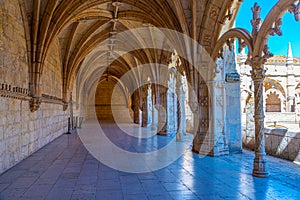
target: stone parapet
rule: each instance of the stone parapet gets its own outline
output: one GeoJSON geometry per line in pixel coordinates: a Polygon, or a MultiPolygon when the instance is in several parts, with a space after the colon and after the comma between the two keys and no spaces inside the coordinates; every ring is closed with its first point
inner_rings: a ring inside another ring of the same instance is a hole
{"type": "MultiPolygon", "coordinates": [[[[286,129],[279,129],[281,128],[273,129],[267,129],[269,128],[265,129],[265,141],[266,153],[273,156],[292,161],[299,163],[300,163],[300,132],[291,132],[286,129]]],[[[252,134],[250,133],[247,134],[243,133],[243,147],[249,149],[253,150],[255,141],[254,132],[252,134]]]]}

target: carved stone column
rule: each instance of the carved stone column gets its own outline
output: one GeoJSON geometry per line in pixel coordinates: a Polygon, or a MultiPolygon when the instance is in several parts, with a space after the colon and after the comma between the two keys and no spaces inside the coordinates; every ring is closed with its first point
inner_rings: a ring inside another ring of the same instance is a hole
{"type": "Polygon", "coordinates": [[[177,83],[176,87],[177,99],[177,124],[178,126],[176,136],[176,141],[181,141],[182,136],[186,134],[186,124],[185,105],[185,93],[182,78],[183,77],[179,74],[178,73],[176,83],[177,83]]]}
{"type": "Polygon", "coordinates": [[[156,106],[156,108],[158,111],[158,129],[157,127],[158,133],[156,134],[166,136],[167,134],[166,128],[167,124],[167,114],[166,107],[167,109],[166,94],[166,89],[161,87],[160,86],[159,105],[156,106]]]}
{"type": "Polygon", "coordinates": [[[133,95],[133,100],[134,98],[133,102],[134,106],[133,108],[134,114],[134,123],[136,124],[140,124],[140,111],[139,107],[140,103],[139,96],[137,91],[135,91],[133,95]]]}
{"type": "Polygon", "coordinates": [[[263,100],[264,96],[263,95],[263,91],[265,75],[265,71],[263,65],[263,59],[261,58],[254,58],[251,63],[252,67],[252,79],[254,82],[254,100],[255,110],[254,114],[255,128],[255,153],[254,166],[252,175],[256,177],[266,177],[269,175],[266,171],[266,156],[265,149],[264,126],[264,115],[263,100]]]}
{"type": "Polygon", "coordinates": [[[198,153],[203,155],[207,155],[211,148],[207,148],[206,143],[208,138],[209,116],[209,110],[208,108],[209,104],[208,93],[208,89],[206,83],[203,81],[201,81],[197,89],[197,94],[191,95],[191,92],[189,91],[190,102],[189,103],[191,109],[193,113],[194,119],[194,132],[193,149],[192,147],[193,152],[198,153]]]}
{"type": "Polygon", "coordinates": [[[151,115],[151,113],[149,103],[149,85],[147,85],[143,87],[143,91],[142,96],[143,96],[142,101],[142,127],[147,127],[149,126],[150,118],[149,120],[149,115],[151,115]]]}
{"type": "Polygon", "coordinates": [[[209,113],[210,113],[209,120],[209,127],[206,141],[207,148],[211,149],[208,155],[213,156],[218,156],[225,155],[229,154],[228,139],[225,134],[226,120],[225,118],[226,114],[226,105],[225,86],[225,82],[220,80],[214,81],[207,81],[207,85],[209,89],[209,98],[211,103],[209,113]]]}
{"type": "Polygon", "coordinates": [[[166,129],[167,135],[175,135],[177,131],[177,102],[176,91],[175,91],[168,89],[167,92],[166,104],[166,108],[167,116],[166,114],[167,119],[166,124],[166,129]]]}
{"type": "Polygon", "coordinates": [[[157,117],[158,113],[157,112],[155,99],[156,99],[155,95],[153,93],[152,104],[152,119],[151,130],[156,130],[157,128],[157,117]]]}

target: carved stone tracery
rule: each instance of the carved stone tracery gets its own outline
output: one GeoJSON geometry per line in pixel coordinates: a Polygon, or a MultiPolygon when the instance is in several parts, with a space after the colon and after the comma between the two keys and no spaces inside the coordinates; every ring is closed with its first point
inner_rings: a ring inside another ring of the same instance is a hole
{"type": "Polygon", "coordinates": [[[253,8],[252,9],[253,15],[253,19],[251,20],[252,28],[252,35],[255,36],[256,36],[259,31],[261,24],[262,21],[260,17],[261,8],[260,7],[257,3],[255,3],[253,8]]]}
{"type": "Polygon", "coordinates": [[[282,36],[282,32],[281,28],[282,22],[282,18],[279,18],[276,22],[275,20],[274,26],[271,31],[270,34],[271,35],[273,36],[277,34],[278,36],[282,36]]]}
{"type": "Polygon", "coordinates": [[[296,21],[300,21],[300,2],[299,0],[298,4],[294,5],[296,4],[292,4],[288,10],[292,15],[293,13],[296,21]]]}

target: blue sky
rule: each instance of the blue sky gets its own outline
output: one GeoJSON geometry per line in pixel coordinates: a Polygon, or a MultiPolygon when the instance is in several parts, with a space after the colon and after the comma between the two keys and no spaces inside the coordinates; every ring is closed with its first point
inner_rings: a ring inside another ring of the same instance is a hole
{"type": "MultiPolygon", "coordinates": [[[[278,55],[287,55],[288,42],[291,42],[293,51],[294,57],[300,57],[300,22],[296,22],[293,15],[287,12],[282,19],[283,23],[281,28],[283,32],[283,36],[270,36],[269,43],[270,50],[273,54],[278,55]]],[[[252,18],[252,13],[251,9],[256,1],[260,5],[261,9],[261,18],[264,19],[273,6],[276,4],[277,0],[244,0],[238,14],[236,22],[236,27],[241,27],[247,29],[250,33],[252,29],[250,22],[252,18]]]]}

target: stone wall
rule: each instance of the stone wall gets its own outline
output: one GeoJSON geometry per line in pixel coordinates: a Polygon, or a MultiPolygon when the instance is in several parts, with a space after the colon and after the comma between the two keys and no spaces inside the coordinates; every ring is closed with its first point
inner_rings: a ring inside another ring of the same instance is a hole
{"type": "MultiPolygon", "coordinates": [[[[56,37],[56,39],[52,44],[49,50],[45,63],[42,76],[41,75],[42,92],[49,95],[54,96],[58,98],[62,98],[62,80],[63,82],[62,73],[62,64],[60,61],[60,53],[61,49],[60,48],[58,39],[56,37]]],[[[75,96],[72,100],[76,100],[75,96]]]]}
{"type": "Polygon", "coordinates": [[[95,95],[95,101],[93,106],[93,102],[90,102],[90,114],[91,114],[96,111],[97,118],[102,121],[106,121],[111,122],[115,121],[118,122],[129,122],[133,121],[132,110],[128,108],[128,101],[125,92],[120,84],[116,84],[114,80],[110,79],[107,80],[109,81],[103,81],[98,85],[97,89],[96,94],[92,94],[90,95],[95,95]]]}
{"type": "Polygon", "coordinates": [[[293,124],[297,124],[298,122],[297,114],[295,113],[276,113],[266,112],[265,115],[265,122],[267,126],[273,126],[275,121],[276,125],[283,125],[293,124]]]}
{"type": "Polygon", "coordinates": [[[21,14],[19,4],[17,0],[3,0],[0,4],[0,67],[0,82],[4,83],[8,83],[14,86],[24,88],[28,88],[29,83],[28,78],[28,67],[25,35],[23,23],[21,14]]]}
{"type": "Polygon", "coordinates": [[[28,101],[23,101],[5,98],[0,98],[0,113],[1,117],[0,124],[0,173],[8,169],[50,142],[67,131],[67,119],[66,112],[63,112],[61,105],[42,104],[39,111],[32,113],[29,109],[28,101]]]}
{"type": "MultiPolygon", "coordinates": [[[[0,87],[0,158],[0,173],[5,171],[67,131],[67,124],[69,111],[63,111],[63,105],[47,103],[42,103],[40,109],[32,114],[29,108],[29,98],[28,94],[29,84],[29,76],[28,74],[29,68],[27,56],[25,32],[18,0],[4,0],[0,2],[0,87]],[[20,93],[22,98],[16,98],[20,93]]],[[[61,68],[59,52],[60,50],[58,42],[55,42],[49,52],[44,71],[46,75],[42,76],[42,93],[52,97],[62,98],[62,87],[61,68]]]]}

